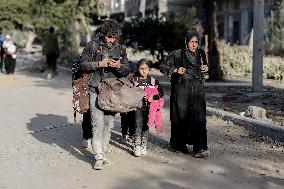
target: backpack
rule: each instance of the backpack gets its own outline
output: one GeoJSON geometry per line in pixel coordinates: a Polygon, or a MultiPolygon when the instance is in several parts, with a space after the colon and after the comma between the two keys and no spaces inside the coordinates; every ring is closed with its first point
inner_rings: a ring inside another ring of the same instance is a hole
{"type": "Polygon", "coordinates": [[[142,107],[142,98],[143,100],[145,94],[144,90],[138,87],[135,87],[134,83],[127,78],[110,78],[102,81],[98,87],[99,91],[98,100],[98,104],[100,108],[106,111],[112,112],[115,113],[124,113],[133,111],[137,109],[138,108],[142,107]]]}
{"type": "MultiPolygon", "coordinates": [[[[76,117],[77,112],[82,114],[86,113],[89,109],[89,86],[88,86],[91,75],[86,73],[81,72],[81,65],[82,59],[80,55],[73,63],[72,66],[72,80],[73,96],[72,101],[74,113],[74,120],[75,124],[77,122],[76,117]]],[[[92,60],[93,58],[93,54],[95,50],[99,48],[96,42],[94,42],[93,45],[92,60]]]]}

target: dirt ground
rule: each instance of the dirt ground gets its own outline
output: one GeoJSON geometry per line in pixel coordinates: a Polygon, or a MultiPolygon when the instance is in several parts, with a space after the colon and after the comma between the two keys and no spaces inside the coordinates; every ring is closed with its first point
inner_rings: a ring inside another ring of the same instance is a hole
{"type": "MultiPolygon", "coordinates": [[[[284,81],[273,80],[269,79],[264,79],[264,86],[262,92],[252,92],[251,79],[247,77],[230,76],[225,78],[223,82],[206,82],[205,86],[206,94],[206,100],[207,106],[220,109],[234,113],[239,114],[246,111],[249,106],[256,106],[264,108],[266,111],[267,121],[280,125],[284,125],[284,81]]],[[[164,76],[156,69],[152,68],[150,72],[155,78],[159,79],[159,81],[169,83],[170,81],[170,77],[164,76]]],[[[168,91],[168,95],[170,95],[170,84],[163,84],[164,89],[168,91]]]]}
{"type": "Polygon", "coordinates": [[[218,108],[238,114],[245,111],[249,106],[258,106],[266,109],[266,115],[272,122],[280,125],[284,125],[284,81],[271,80],[265,79],[264,82],[263,92],[251,92],[251,83],[250,78],[236,77],[227,77],[224,82],[233,83],[239,83],[243,86],[210,86],[210,83],[206,88],[206,97],[207,105],[211,107],[218,108]]]}
{"type": "MultiPolygon", "coordinates": [[[[173,189],[238,189],[242,188],[251,189],[284,189],[284,145],[264,138],[257,137],[241,127],[214,117],[207,117],[208,139],[208,145],[212,155],[206,159],[196,159],[190,154],[184,154],[173,152],[169,146],[170,131],[169,112],[168,106],[163,109],[164,133],[158,135],[151,129],[147,155],[137,159],[132,154],[133,147],[129,144],[120,144],[120,116],[116,116],[114,128],[112,134],[108,157],[114,164],[105,168],[101,171],[95,171],[92,167],[94,163],[94,157],[91,151],[85,149],[81,146],[82,132],[80,124],[72,124],[73,116],[71,102],[72,92],[70,82],[70,76],[65,76],[61,74],[53,80],[46,80],[44,74],[39,74],[20,72],[13,76],[0,75],[0,105],[6,109],[0,113],[0,188],[9,189],[48,189],[53,188],[68,189],[89,188],[112,189],[139,189],[150,188],[173,189]]],[[[192,147],[188,146],[191,152],[192,147]]]]}

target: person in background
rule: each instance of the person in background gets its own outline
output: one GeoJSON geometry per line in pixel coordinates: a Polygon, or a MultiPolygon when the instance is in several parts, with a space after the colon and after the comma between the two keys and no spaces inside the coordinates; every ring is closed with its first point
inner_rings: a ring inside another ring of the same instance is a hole
{"type": "Polygon", "coordinates": [[[17,52],[17,48],[11,36],[10,35],[6,35],[5,37],[5,41],[3,43],[2,48],[4,49],[5,57],[5,66],[6,74],[14,74],[16,63],[17,52]]]}
{"type": "Polygon", "coordinates": [[[49,33],[45,38],[43,45],[42,52],[46,57],[47,71],[48,72],[47,79],[51,79],[54,78],[57,73],[57,65],[56,61],[59,56],[59,47],[57,38],[54,34],[54,28],[52,27],[49,28],[49,33]]]}
{"type": "Polygon", "coordinates": [[[4,61],[4,50],[2,46],[5,40],[5,38],[2,34],[2,31],[0,31],[0,73],[3,73],[4,61]]]}

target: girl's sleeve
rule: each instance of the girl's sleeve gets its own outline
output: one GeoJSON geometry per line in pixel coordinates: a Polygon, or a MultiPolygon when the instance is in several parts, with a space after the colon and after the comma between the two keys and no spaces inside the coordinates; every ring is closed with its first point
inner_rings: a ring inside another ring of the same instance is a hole
{"type": "Polygon", "coordinates": [[[160,85],[158,80],[155,80],[155,85],[159,86],[158,87],[158,90],[159,94],[158,95],[154,95],[153,98],[153,100],[157,100],[163,97],[164,95],[163,89],[162,89],[161,85],[160,85]]]}

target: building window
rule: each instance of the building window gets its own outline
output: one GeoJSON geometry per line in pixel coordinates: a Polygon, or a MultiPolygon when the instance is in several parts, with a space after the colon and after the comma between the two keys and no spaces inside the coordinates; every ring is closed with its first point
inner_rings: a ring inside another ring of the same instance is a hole
{"type": "Polygon", "coordinates": [[[216,3],[217,9],[218,12],[222,12],[223,10],[223,1],[219,1],[216,3]]]}
{"type": "Polygon", "coordinates": [[[240,9],[240,1],[238,0],[234,0],[233,4],[234,2],[233,6],[234,10],[236,10],[240,9]]]}

